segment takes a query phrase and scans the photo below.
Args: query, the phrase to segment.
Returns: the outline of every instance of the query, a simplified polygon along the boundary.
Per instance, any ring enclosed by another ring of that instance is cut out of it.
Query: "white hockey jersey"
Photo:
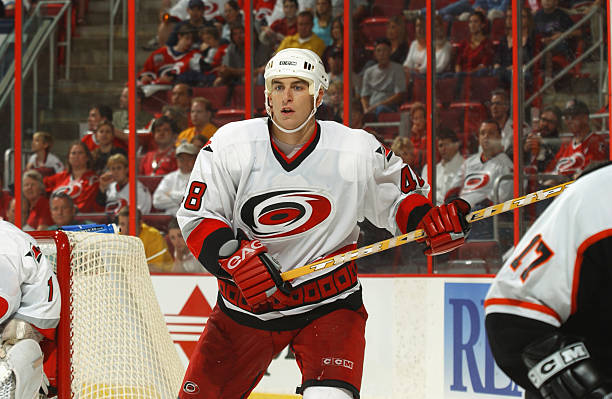
[[[485,300],[485,313],[501,313],[512,314],[538,320],[558,327],[567,321],[570,316],[580,310],[579,298],[595,294],[605,299],[592,306],[587,305],[583,311],[602,311],[609,314],[609,280],[610,258],[612,238],[612,209],[609,203],[612,196],[612,165],[608,165],[590,173],[576,181],[549,206],[522,238],[512,254],[497,275]],[[589,280],[582,281],[588,268]],[[610,331],[605,326],[601,332]]]
[[[108,187],[106,191],[106,199],[105,212],[111,214],[117,214],[119,210],[129,204],[129,183],[119,188],[116,182],[112,182]],[[137,181],[137,207],[142,214],[147,214],[151,211],[152,202],[151,195],[149,191],[141,182]]]
[[[54,171],[52,173],[61,173],[64,169],[64,165],[58,157],[52,153],[47,153],[43,164],[37,164],[36,159],[36,154],[32,154],[28,159],[27,163],[28,167],[39,168],[47,168]]]
[[[469,157],[462,166],[462,170],[458,175],[453,187],[461,187],[460,193],[460,197],[470,203],[473,209],[484,201],[496,203],[505,201],[511,198],[512,194],[512,180],[506,180],[501,182],[496,197],[495,188],[496,179],[503,175],[511,174],[513,169],[513,163],[506,154],[502,152],[494,157],[483,162],[482,158],[482,154],[475,154]]]
[[[53,338],[53,332],[59,321],[60,313],[60,292],[57,280],[50,264],[37,246],[36,240],[7,221],[0,221],[0,234],[3,238],[0,243],[0,324],[14,317],[24,320],[35,326],[48,338]]]
[[[409,220],[416,223],[421,219],[415,215],[407,216],[413,209],[429,202],[425,197],[429,191],[429,186],[396,156],[366,131],[351,129],[332,121],[318,121],[316,134],[290,160],[271,142],[267,117],[226,124],[220,128],[198,155],[183,202],[177,213],[177,217],[188,246],[201,262],[206,252],[206,236],[212,236],[213,225],[230,227],[235,235],[240,228],[252,239],[259,239],[282,266],[282,273],[335,253],[354,249],[359,233],[358,222],[366,218],[376,225],[396,234],[405,229]],[[303,313],[347,296],[361,289],[355,277],[356,282],[351,288],[313,304],[256,315],[262,321]],[[334,272],[326,269],[303,276],[293,281],[292,286],[300,286]],[[250,313],[233,305],[222,295],[223,304],[229,309]]]

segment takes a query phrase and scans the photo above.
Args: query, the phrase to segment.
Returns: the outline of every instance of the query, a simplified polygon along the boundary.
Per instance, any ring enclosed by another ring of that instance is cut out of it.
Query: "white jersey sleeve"
[[[0,303],[0,324],[11,318],[16,317],[26,321],[35,326],[48,337],[52,337],[53,333],[46,334],[56,327],[59,321],[60,311],[60,293],[57,279],[49,263],[38,247],[35,240],[30,236],[8,222],[0,221],[0,233],[5,238],[0,243]]]
[[[612,208],[608,205],[612,194],[610,187],[612,179],[612,164],[593,172],[581,178],[570,186],[554,201],[529,229],[497,275],[488,293],[485,303],[486,313],[507,313],[535,319],[558,327],[578,310],[580,293],[583,287],[585,272],[596,273],[595,281],[608,278],[605,273],[609,274],[609,256],[593,256],[592,249],[599,245],[598,252],[603,245],[609,250],[612,234]]]

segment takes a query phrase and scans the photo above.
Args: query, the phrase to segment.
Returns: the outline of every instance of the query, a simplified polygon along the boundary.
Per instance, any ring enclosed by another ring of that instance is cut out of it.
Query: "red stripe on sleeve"
[[[546,306],[518,300],[513,299],[501,298],[491,298],[484,301],[484,307],[495,305],[500,305],[520,307],[537,311],[553,317],[559,321],[559,323],[562,323],[561,317],[552,309]]]
[[[432,205],[428,198],[416,193],[410,195],[403,199],[399,205],[396,215],[396,222],[402,233],[404,234],[408,232],[409,228],[416,228],[416,223],[424,216],[426,212],[419,212],[418,216],[414,212],[415,208],[421,207],[425,210],[429,210],[432,206]],[[411,222],[414,226],[409,226],[409,222]]]
[[[227,224],[219,220],[215,219],[203,219],[193,231],[189,235],[186,241],[186,243],[190,250],[194,255],[195,257],[199,259],[203,246],[204,241],[213,233],[221,229],[230,228]]]

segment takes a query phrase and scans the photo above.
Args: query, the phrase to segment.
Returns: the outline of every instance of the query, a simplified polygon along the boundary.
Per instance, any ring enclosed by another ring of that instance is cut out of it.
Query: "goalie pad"
[[[45,377],[43,371],[43,355],[40,347],[38,343],[31,339],[24,339],[11,346],[7,346],[0,348],[0,399],[29,399],[38,398],[40,388],[46,389]]]
[[[27,339],[31,339],[39,343],[44,336],[28,322],[17,318],[11,318],[6,324],[2,332],[0,343],[5,344],[13,345],[21,340]]]

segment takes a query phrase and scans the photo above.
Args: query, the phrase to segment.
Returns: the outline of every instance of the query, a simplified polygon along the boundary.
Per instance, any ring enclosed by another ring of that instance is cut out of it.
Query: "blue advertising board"
[[[507,377],[495,363],[488,342],[484,325],[484,300],[490,285],[486,283],[454,283],[446,282],[444,288],[444,398],[486,398],[497,399],[505,397],[518,398],[523,397],[523,390]]]

